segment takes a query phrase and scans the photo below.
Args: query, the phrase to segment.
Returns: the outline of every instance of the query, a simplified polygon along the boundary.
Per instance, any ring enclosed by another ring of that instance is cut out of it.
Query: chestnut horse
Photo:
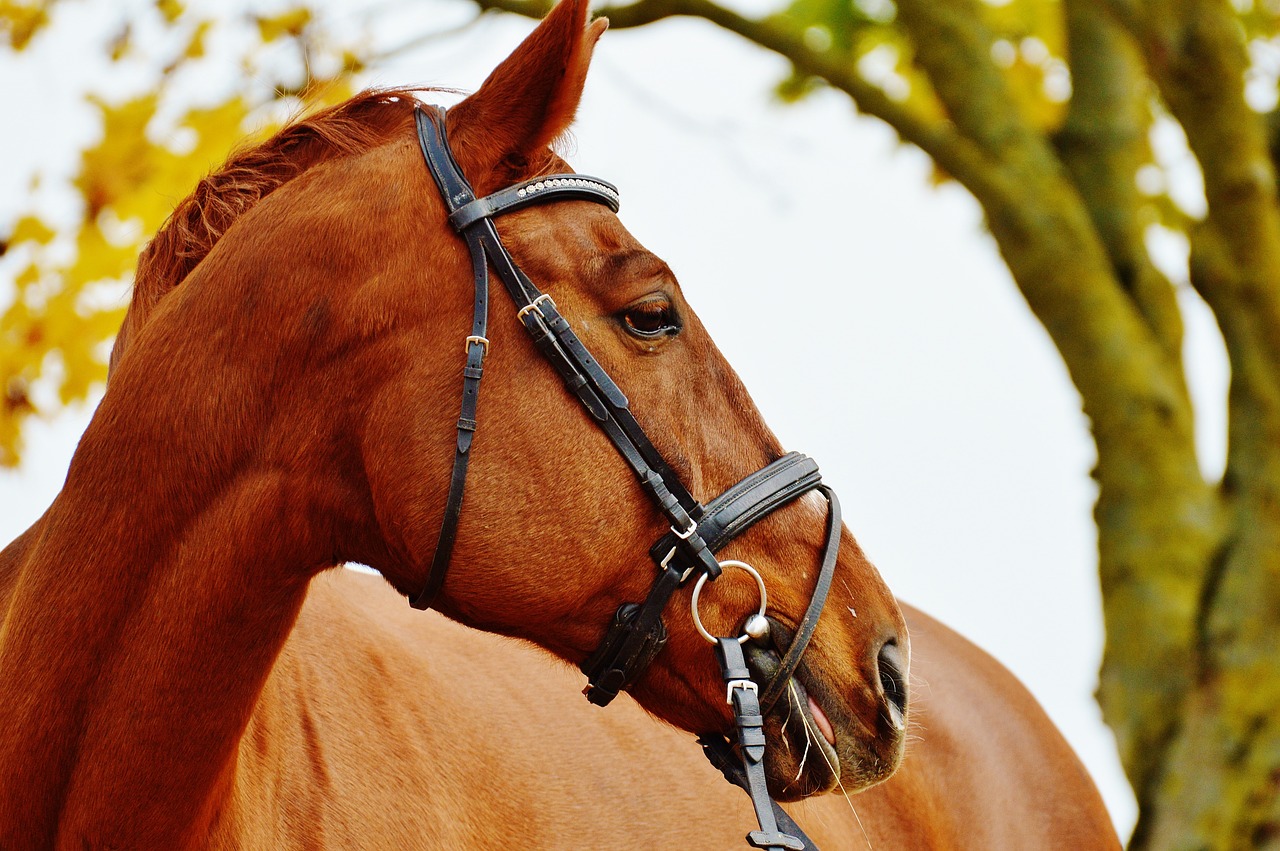
[[[0,848],[542,847],[565,842],[627,848],[642,841],[733,848],[750,825],[745,797],[715,778],[691,745],[629,704],[597,712],[570,691],[561,671],[525,649],[392,604],[424,584],[446,495],[468,260],[416,151],[409,93],[367,93],[236,157],[183,202],[141,259],[134,297],[114,353],[111,384],[75,455],[64,488],[44,516],[0,556]],[[521,334],[513,312],[498,311],[468,494],[449,576],[434,607],[459,622],[530,641],[575,664],[586,659],[620,602],[642,598],[651,572],[644,549],[665,530],[634,479]],[[600,362],[621,381],[646,428],[695,493],[715,494],[782,453],[661,262],[640,247],[606,209],[566,201],[511,214],[501,234],[522,267],[553,294]],[[1012,794],[1001,812],[983,786],[1002,774],[1043,786],[1051,835],[1106,847],[1093,828],[1097,793],[1026,697],[957,641],[942,639],[939,664],[973,672],[982,703],[1019,700],[1031,719],[989,729],[990,712],[939,712],[933,759],[856,799],[865,824],[852,834],[842,798],[805,808],[818,842],[951,846],[1008,832],[1025,810]],[[885,780],[900,762],[905,740],[884,687],[883,648],[908,642],[900,609],[844,529],[832,597],[796,676],[810,700],[789,702],[767,718],[770,789],[788,799],[838,787],[850,794]],[[564,165],[546,148],[571,122],[601,23],[587,25],[585,1],[563,3],[448,121],[456,156],[481,193]],[[730,722],[715,664],[686,607],[667,610],[668,645],[630,691],[644,709],[687,731],[724,730]],[[808,604],[824,535],[824,505],[805,497],[768,516],[725,552],[761,569],[777,623],[796,625]],[[755,605],[755,587],[728,573],[703,598],[703,618],[728,634]],[[970,735],[1020,749],[1040,770],[995,756],[968,760]],[[318,576],[344,560],[376,566],[387,582],[340,572]]]

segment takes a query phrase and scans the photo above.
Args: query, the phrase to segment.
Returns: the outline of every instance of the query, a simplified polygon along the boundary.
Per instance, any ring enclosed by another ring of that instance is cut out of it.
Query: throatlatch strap
[[[716,653],[728,691],[728,699],[734,709],[738,749],[745,778],[745,788],[751,799],[761,829],[747,834],[747,842],[754,848],[805,851],[807,844],[798,837],[781,832],[775,819],[774,804],[768,793],[763,763],[766,742],[763,728],[764,720],[757,698],[757,686],[751,679],[738,638],[717,638]]]
[[[443,585],[456,539],[469,464],[470,451],[477,425],[476,413],[484,360],[487,353],[488,274],[482,234],[473,231],[465,235],[471,257],[474,286],[473,320],[470,334],[465,339],[466,361],[463,370],[463,389],[450,484],[437,543],[427,578],[422,589],[410,602],[414,608],[425,610],[430,607]],[[437,168],[437,160],[453,161],[446,145],[443,152],[427,144],[422,130],[425,117],[421,110],[415,110],[415,119],[418,125],[420,145],[437,185],[451,207],[471,195],[469,186],[448,181],[448,169]]]

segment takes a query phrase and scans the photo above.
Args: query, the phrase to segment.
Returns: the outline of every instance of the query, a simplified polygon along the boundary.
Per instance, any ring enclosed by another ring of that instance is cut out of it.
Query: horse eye
[[[621,314],[622,321],[627,331],[635,336],[647,339],[677,334],[681,329],[680,322],[673,305],[664,299],[643,302],[626,308]]]

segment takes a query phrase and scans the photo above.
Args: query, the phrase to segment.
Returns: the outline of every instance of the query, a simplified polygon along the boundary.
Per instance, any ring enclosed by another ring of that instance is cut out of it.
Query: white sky
[[[620,185],[624,220],[642,241],[670,262],[693,304],[786,446],[815,456],[844,502],[846,521],[897,594],[945,621],[997,656],[1029,686],[1086,762],[1123,833],[1133,824],[1134,806],[1094,700],[1102,637],[1089,469],[1095,457],[1079,402],[1056,352],[1017,293],[971,198],[956,185],[933,187],[928,160],[874,120],[856,117],[846,97],[827,92],[796,106],[778,106],[767,94],[784,72],[784,63],[704,24],[677,20],[638,31],[610,31],[599,46],[576,130],[575,168]],[[24,204],[26,175],[39,166],[69,167],[75,150],[91,133],[78,93],[107,73],[91,59],[93,33],[112,30],[121,12],[75,2],[61,7],[62,42],[38,47],[16,78],[12,66],[0,65],[11,116],[21,116],[32,132],[0,135],[0,224]],[[375,70],[371,83],[449,85],[472,90],[529,28],[529,22],[497,17]],[[10,539],[38,516],[55,494],[88,411],[77,411],[30,430],[24,468],[0,475],[0,538]],[[1210,317],[1187,294],[1189,367],[1196,389],[1220,410],[1226,374]],[[393,45],[412,33],[446,29],[468,17],[469,6],[456,0],[406,3],[377,21],[377,42]],[[1220,418],[1203,422],[1205,466],[1220,468],[1223,438]],[[131,91],[145,81],[116,71],[112,91]],[[1163,259],[1179,275],[1176,243]],[[356,22],[356,12],[338,10],[335,20]]]

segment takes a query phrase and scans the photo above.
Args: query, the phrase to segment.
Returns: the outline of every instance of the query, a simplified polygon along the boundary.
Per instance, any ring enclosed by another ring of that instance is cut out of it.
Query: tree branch
[[[1136,172],[1151,159],[1147,135],[1150,128],[1149,85],[1143,73],[1142,62],[1126,32],[1108,15],[1101,0],[1066,0],[1065,9],[1069,65],[1072,70],[1073,92],[1066,120],[1053,141],[1087,207],[1122,288],[1132,298],[1182,384],[1182,319],[1173,286],[1152,264],[1145,245],[1146,211],[1151,203],[1137,191]]]
[[[980,148],[956,132],[951,122],[927,120],[889,97],[880,89],[857,74],[856,70],[837,55],[809,49],[802,36],[777,18],[751,19],[708,0],[638,0],[631,4],[604,7],[597,13],[610,19],[610,26],[618,29],[638,27],[673,17],[692,17],[704,19],[786,59],[802,74],[818,78],[849,96],[859,111],[885,121],[906,141],[920,148],[948,173],[968,186],[980,186],[994,192],[1001,192],[999,171]],[[553,5],[545,0],[473,0],[481,9],[506,11],[534,18],[541,18]]]
[[[1244,80],[1249,58],[1234,10],[1223,0],[1148,0],[1139,11],[1129,0],[1111,0],[1113,8],[1140,45],[1150,74],[1174,117],[1180,122],[1203,173],[1209,213],[1192,232],[1191,281],[1214,312],[1225,341],[1232,370],[1228,424],[1229,450],[1223,492],[1230,510],[1229,542],[1197,604],[1197,680],[1157,788],[1148,795],[1134,840],[1135,849],[1180,844],[1253,846],[1280,822],[1280,798],[1274,782],[1275,755],[1280,749],[1280,729],[1267,721],[1280,697],[1274,666],[1280,632],[1275,578],[1280,572],[1277,542],[1280,538],[1280,248],[1280,209],[1264,120],[1244,101]],[[1261,702],[1272,708],[1259,714]]]

